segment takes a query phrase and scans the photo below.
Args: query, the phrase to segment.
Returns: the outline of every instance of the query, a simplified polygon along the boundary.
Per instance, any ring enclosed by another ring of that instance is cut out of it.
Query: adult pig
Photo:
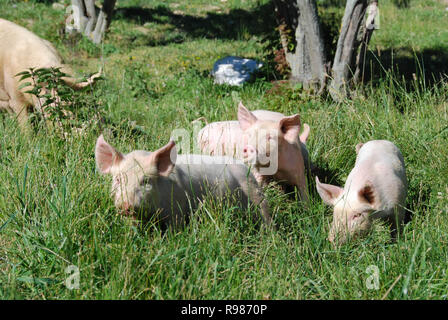
[[[308,197],[307,193],[304,162],[304,154],[306,158],[306,162],[309,163],[309,158],[305,143],[309,134],[309,126],[305,124],[305,130],[299,138],[299,133],[301,124],[299,115],[285,116],[280,113],[263,110],[251,112],[240,103],[238,109],[238,121],[226,121],[211,123],[204,127],[198,134],[198,144],[202,153],[214,155],[226,155],[242,159],[247,163],[252,164],[254,168],[254,174],[257,180],[261,184],[272,178],[290,185],[297,186],[302,200],[307,201]]]
[[[404,160],[400,151],[392,142],[385,140],[374,140],[356,145],[357,155],[355,164],[346,181],[344,188],[322,183],[321,184],[316,176],[316,185],[318,193],[325,203],[334,207],[333,223],[329,233],[329,240],[336,244],[344,243],[347,238],[365,234],[370,230],[373,219],[382,219],[388,221],[392,226],[392,233],[394,237],[404,221],[404,209],[407,190],[407,183]]]
[[[22,127],[26,125],[28,112],[28,108],[40,108],[45,102],[45,101],[25,92],[31,89],[31,85],[20,89],[20,77],[16,76],[20,72],[27,71],[31,68],[61,68],[62,72],[71,75],[72,71],[67,65],[63,64],[61,59],[56,50],[50,42],[40,38],[36,35],[28,30],[12,22],[0,18],[0,108],[17,115],[19,123]],[[94,82],[94,79],[100,76],[99,72],[84,82],[76,83],[75,79],[67,77],[61,79],[74,89],[80,89]],[[48,93],[44,87],[40,93]],[[58,93],[50,92],[54,96]]]
[[[264,199],[255,179],[243,162],[227,157],[214,157],[202,155],[176,155],[175,144],[172,140],[163,147],[153,152],[137,150],[126,154],[122,154],[106,142],[101,134],[97,140],[95,151],[96,163],[101,173],[112,175],[113,180],[112,187],[116,207],[127,213],[141,213],[145,219],[154,218],[154,213],[158,212],[157,220],[161,222],[163,226],[181,226],[187,221],[189,211],[196,209],[205,196],[211,194],[218,198],[222,198],[229,195],[237,198],[240,204],[246,207],[251,204],[260,206],[263,219],[269,226],[272,222],[267,203]]]

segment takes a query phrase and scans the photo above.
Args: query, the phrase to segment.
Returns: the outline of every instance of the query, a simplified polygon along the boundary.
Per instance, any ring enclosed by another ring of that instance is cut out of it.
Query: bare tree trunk
[[[364,77],[365,58],[368,46],[369,43],[374,30],[378,29],[378,25],[377,18],[379,19],[378,14],[378,0],[373,0],[367,9],[367,13],[368,15],[365,26],[363,27],[361,45],[358,55],[356,59],[356,68],[355,73],[353,77],[353,82],[357,84],[360,80],[359,78],[362,71],[362,75],[361,82]]]
[[[280,37],[286,60],[291,68],[291,80],[303,83],[305,88],[314,88],[320,95],[326,88],[326,80],[328,76],[323,39],[321,33],[319,19],[315,0],[274,0],[277,22],[279,26]],[[347,0],[345,11],[332,69],[332,80],[328,89],[334,100],[339,101],[348,96],[350,85],[359,81],[360,76],[369,42],[373,32],[376,27],[374,20],[378,12],[378,0],[373,0],[369,8],[369,17],[363,26],[368,0]]]
[[[109,26],[111,22],[112,15],[116,0],[104,0],[103,6],[100,12],[96,26],[92,37],[94,43],[100,43],[105,32]]]
[[[349,92],[349,88],[355,72],[358,67],[355,63],[359,63],[359,59],[355,59],[363,36],[363,34],[359,32],[364,19],[367,6],[367,0],[348,0],[346,6],[336,52],[332,69],[332,80],[330,84],[329,92],[334,100],[339,101],[348,96]],[[364,40],[370,39],[370,35],[369,37]],[[364,49],[366,49],[366,44]]]
[[[314,0],[299,0],[293,1],[289,0],[275,0],[275,4],[282,46],[284,50],[286,59],[291,68],[291,80],[301,82],[305,88],[312,88],[321,93],[325,87],[326,72],[325,67],[325,51],[320,29],[319,18],[317,12],[317,8]]]
[[[70,21],[67,21],[66,26],[66,32],[68,33],[72,33],[76,31],[82,32],[85,28],[88,19],[86,15],[86,12],[83,0],[71,0],[72,12],[72,13]]]
[[[94,0],[84,0],[85,7],[88,19],[84,32],[84,34],[89,35],[91,34],[97,21],[96,10],[94,2]]]
[[[326,71],[325,68],[325,50],[322,36],[320,28],[319,16],[318,15],[315,0],[298,0],[299,14],[299,24],[296,33],[296,39],[303,38],[303,41],[297,43],[297,49],[304,52],[306,60],[300,60],[299,63],[309,66],[308,78],[308,82],[313,87],[317,89],[320,94],[325,88]]]
[[[66,29],[67,33],[78,32],[84,34],[95,43],[99,44],[101,42],[105,32],[110,25],[112,14],[117,0],[104,0],[102,7],[97,16],[97,8],[95,8],[95,0],[71,0],[74,24],[67,24]]]

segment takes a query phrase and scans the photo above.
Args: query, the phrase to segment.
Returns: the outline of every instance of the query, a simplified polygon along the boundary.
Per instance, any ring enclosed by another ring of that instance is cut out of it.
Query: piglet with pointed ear
[[[122,154],[105,141],[103,135],[100,135],[96,142],[95,153],[96,163],[101,173],[105,174],[110,173],[112,168],[117,166],[124,158]]]
[[[316,175],[316,187],[319,194],[325,204],[333,206],[336,204],[339,198],[342,194],[343,192],[343,188],[336,186],[328,184],[321,183]]]
[[[170,141],[168,144],[157,150],[151,155],[150,164],[155,168],[157,168],[157,174],[161,176],[168,176],[172,171],[176,162],[177,154],[174,141]]]
[[[248,129],[257,122],[257,120],[256,116],[252,113],[244,106],[242,102],[240,102],[238,106],[238,119],[240,126],[243,131],[245,131]]]
[[[97,142],[95,151],[97,166],[101,172],[112,175],[112,191],[114,195],[116,207],[122,212],[144,220],[149,220],[153,223],[160,223],[163,227],[184,225],[188,214],[196,209],[211,193],[216,198],[230,197],[238,202],[237,207],[246,207],[259,204],[262,217],[268,225],[272,223],[267,202],[263,199],[263,195],[248,167],[241,161],[236,161],[232,158],[214,157],[202,155],[190,155],[184,154],[177,156],[175,144],[172,140],[164,146],[152,152],[137,150],[126,154],[122,154],[110,145],[100,136]]]
[[[134,209],[146,206],[147,199],[151,199],[151,193],[154,182],[160,177],[168,177],[173,170],[176,159],[176,153],[175,144],[172,140],[166,145],[159,149],[153,152],[149,152],[140,150],[133,151],[127,154],[123,154],[107,143],[102,135],[97,140],[95,150],[95,155],[97,167],[101,173],[112,175],[112,192],[114,196],[116,208],[127,214]]]
[[[245,162],[253,166],[256,177],[261,184],[267,181],[269,176],[273,176],[277,180],[290,185],[297,187],[301,200],[308,203],[308,197],[306,183],[304,161],[299,142],[300,140],[299,134],[301,126],[300,116],[296,114],[288,117],[278,113],[273,113],[265,119],[260,119],[250,111],[240,102],[238,108],[238,118],[239,126],[242,132],[240,139],[242,142],[242,157]],[[305,142],[309,131],[309,126],[304,133],[303,139]]]
[[[373,219],[384,219],[392,224],[392,236],[399,230],[404,218],[404,209],[407,190],[407,184],[404,161],[399,149],[392,143],[386,140],[375,140],[356,146],[357,156],[355,165],[348,177],[344,188],[322,183],[316,178],[316,188],[323,202],[334,207],[333,220],[328,239],[336,245],[345,242],[348,238],[366,234],[371,228]]]

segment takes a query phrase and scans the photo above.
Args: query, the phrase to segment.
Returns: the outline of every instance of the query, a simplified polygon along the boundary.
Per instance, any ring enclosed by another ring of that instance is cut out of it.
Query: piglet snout
[[[120,214],[127,216],[133,215],[132,214],[132,210],[131,206],[128,202],[124,202],[119,206],[120,210]]]
[[[243,148],[243,158],[247,160],[251,160],[255,159],[256,155],[256,150],[253,146],[249,145],[248,145]]]

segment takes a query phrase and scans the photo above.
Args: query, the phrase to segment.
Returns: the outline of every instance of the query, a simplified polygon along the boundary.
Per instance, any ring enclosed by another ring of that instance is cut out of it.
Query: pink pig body
[[[267,175],[262,173],[262,168],[254,167],[253,173],[259,183],[263,183],[271,177],[275,179],[297,187],[300,193],[302,200],[307,201],[308,197],[306,188],[305,169],[305,163],[309,165],[309,158],[307,149],[305,144],[309,134],[309,126],[305,124],[305,130],[299,138],[300,123],[300,119],[298,115],[287,117],[281,113],[264,110],[249,111],[240,103],[238,115],[239,121],[226,121],[210,123],[201,130],[198,135],[198,142],[201,152],[210,155],[225,155],[245,160],[249,160],[258,154],[260,145],[251,143],[251,134],[259,132],[273,130],[277,143],[272,143],[276,152],[277,170],[273,174]],[[248,118],[248,123],[244,128],[244,121]],[[284,122],[286,127],[282,127],[282,122]],[[261,140],[267,140],[262,135]]]
[[[306,142],[308,138],[310,132],[310,128],[308,124],[304,123],[303,125],[304,129],[302,133],[299,137],[299,141],[298,141],[304,162],[305,168],[309,169],[312,168],[312,165],[309,157],[309,153],[306,146]],[[265,110],[256,110],[251,112],[259,119],[262,120],[273,120],[279,123],[281,119],[285,117],[285,115],[281,113]]]
[[[29,82],[29,80],[21,82],[20,77],[15,75],[21,72],[26,71],[30,68],[61,68],[62,72],[71,75],[73,70],[67,65],[62,63],[62,60],[53,45],[49,42],[39,37],[30,31],[8,20],[0,19],[0,110],[4,110],[16,114],[21,125],[26,126],[28,115],[27,107],[31,106],[38,109],[47,101],[43,98],[39,98],[25,92],[33,88],[30,85],[20,89],[21,85]],[[74,89],[81,89],[93,83],[95,79],[99,77],[101,72],[90,77],[87,81],[77,83],[74,78],[66,77],[60,78]],[[41,93],[51,94],[53,98],[57,96],[56,91],[51,92],[43,86]]]
[[[346,241],[348,234],[353,236],[365,234],[370,230],[372,219],[384,219],[392,224],[394,233],[398,230],[404,220],[404,209],[407,190],[407,182],[404,161],[400,151],[392,142],[385,140],[373,140],[364,144],[360,143],[356,147],[358,155],[355,164],[346,181],[344,188],[322,183],[321,184],[316,176],[316,186],[319,193],[324,202],[334,207],[333,223],[329,235],[330,242],[342,243]]]
[[[110,145],[100,136],[97,141],[95,149],[95,156],[97,165],[101,173],[112,175],[112,194],[114,195],[116,207],[124,213],[134,215],[140,213],[143,219],[154,219],[157,213],[157,218],[164,226],[171,226],[175,227],[184,225],[187,220],[191,211],[197,209],[202,201],[209,195],[221,199],[229,197],[243,207],[247,207],[251,205],[259,205],[262,218],[267,225],[272,225],[268,204],[263,194],[249,169],[242,161],[227,157],[214,157],[203,155],[177,155],[174,142],[170,142],[165,146],[153,152],[136,150],[124,155]]]

